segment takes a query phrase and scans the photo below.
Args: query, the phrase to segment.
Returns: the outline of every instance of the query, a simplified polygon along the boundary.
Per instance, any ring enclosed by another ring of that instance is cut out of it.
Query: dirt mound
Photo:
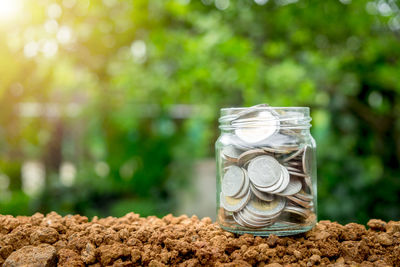
[[[351,223],[344,226],[326,221],[322,221],[310,232],[292,237],[279,237],[272,235],[267,238],[245,235],[239,236],[222,230],[208,218],[199,219],[195,216],[190,218],[186,216],[175,217],[168,215],[161,219],[154,217],[140,218],[138,214],[131,213],[121,218],[110,218],[99,219],[95,217],[90,223],[86,217],[77,215],[62,217],[54,212],[44,216],[38,213],[30,217],[0,216],[0,264],[7,266],[15,266],[26,263],[27,258],[46,266],[53,266],[55,261],[60,266],[106,266],[110,265],[117,266],[148,265],[152,266],[175,265],[187,266],[210,265],[239,266],[263,265],[276,266],[286,265],[295,266],[304,266],[325,265],[340,266],[361,264],[367,266],[400,266],[400,222],[385,222],[378,220],[371,220],[368,224],[368,230],[362,225]]]

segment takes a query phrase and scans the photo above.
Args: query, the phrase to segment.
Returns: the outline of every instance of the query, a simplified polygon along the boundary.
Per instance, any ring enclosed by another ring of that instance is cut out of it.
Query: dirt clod
[[[31,235],[31,243],[34,244],[47,243],[51,244],[55,243],[58,239],[59,234],[58,233],[55,229],[48,227],[38,227]]]
[[[400,222],[384,222],[380,220],[370,220],[367,225],[368,229],[361,225],[353,223],[344,226],[337,223],[326,221],[319,222],[314,229],[304,234],[290,237],[280,237],[273,235],[266,237],[255,237],[249,234],[239,236],[225,231],[207,218],[168,215],[161,219],[151,216],[143,219],[138,214],[130,213],[120,218],[93,218],[91,222],[85,217],[77,215],[63,217],[53,212],[47,215],[37,214],[30,217],[16,217],[0,215],[0,266],[22,266],[27,263],[31,266],[150,266],[198,266],[202,265],[223,266],[347,266],[400,266]]]
[[[380,231],[384,231],[386,227],[386,222],[383,221],[378,219],[371,219],[367,224],[368,227],[373,230]]]
[[[34,246],[26,246],[12,253],[6,260],[3,265],[3,267],[31,266],[42,266],[44,267],[55,266],[56,262],[57,262],[56,251],[54,247],[50,245],[44,244],[36,247]]]

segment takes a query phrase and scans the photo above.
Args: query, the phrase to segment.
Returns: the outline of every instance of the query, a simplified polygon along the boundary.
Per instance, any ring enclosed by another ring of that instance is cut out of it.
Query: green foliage
[[[0,188],[6,197],[0,199],[0,213],[28,214],[38,210],[44,212],[55,210],[64,214],[76,212],[90,216],[120,215],[132,210],[148,214],[162,215],[176,208],[175,193],[183,188],[190,174],[194,160],[213,155],[213,143],[218,135],[217,119],[221,107],[250,105],[265,102],[275,106],[311,106],[314,120],[312,131],[318,145],[319,207],[320,219],[365,222],[370,218],[399,219],[400,163],[400,45],[399,39],[400,15],[395,1],[304,1],[269,0],[264,6],[249,0],[230,1],[227,9],[219,10],[219,1],[149,1],[141,0],[129,1],[107,0],[99,1],[44,0],[27,2],[19,16],[0,22],[0,169],[11,180],[8,188]],[[26,160],[39,160],[46,166],[46,185],[42,193],[29,199],[21,190],[21,167]],[[62,162],[72,162],[76,167],[76,181],[71,185],[61,182],[58,173]],[[27,103],[40,103],[39,109]]]

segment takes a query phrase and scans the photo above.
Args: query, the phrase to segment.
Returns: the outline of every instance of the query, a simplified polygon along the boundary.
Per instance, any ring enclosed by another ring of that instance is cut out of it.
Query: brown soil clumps
[[[367,230],[364,226],[353,223],[344,225],[321,220],[311,232],[291,237],[278,237],[274,235],[264,238],[246,234],[240,236],[224,231],[208,218],[201,219],[185,216],[175,217],[168,215],[161,219],[154,217],[140,218],[138,214],[131,213],[121,218],[109,218],[99,219],[95,217],[90,223],[87,218],[79,215],[63,217],[55,213],[51,213],[46,216],[37,213],[31,217],[0,216],[0,265],[7,266],[161,266],[169,265],[180,266],[197,266],[201,265],[222,266],[346,266],[350,265],[375,266],[400,266],[400,222],[384,222],[380,220],[369,220]]]

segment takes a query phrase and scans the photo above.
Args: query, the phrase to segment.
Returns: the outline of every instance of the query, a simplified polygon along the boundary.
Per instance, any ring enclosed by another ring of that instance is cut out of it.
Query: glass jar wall
[[[236,233],[248,233],[265,236],[271,234],[282,236],[295,234],[308,231],[314,226],[317,220],[316,213],[317,204],[316,169],[316,144],[309,130],[311,126],[310,122],[309,107],[273,107],[263,104],[248,108],[226,108],[221,110],[220,124],[221,134],[216,143],[217,179],[217,221],[223,229]]]

